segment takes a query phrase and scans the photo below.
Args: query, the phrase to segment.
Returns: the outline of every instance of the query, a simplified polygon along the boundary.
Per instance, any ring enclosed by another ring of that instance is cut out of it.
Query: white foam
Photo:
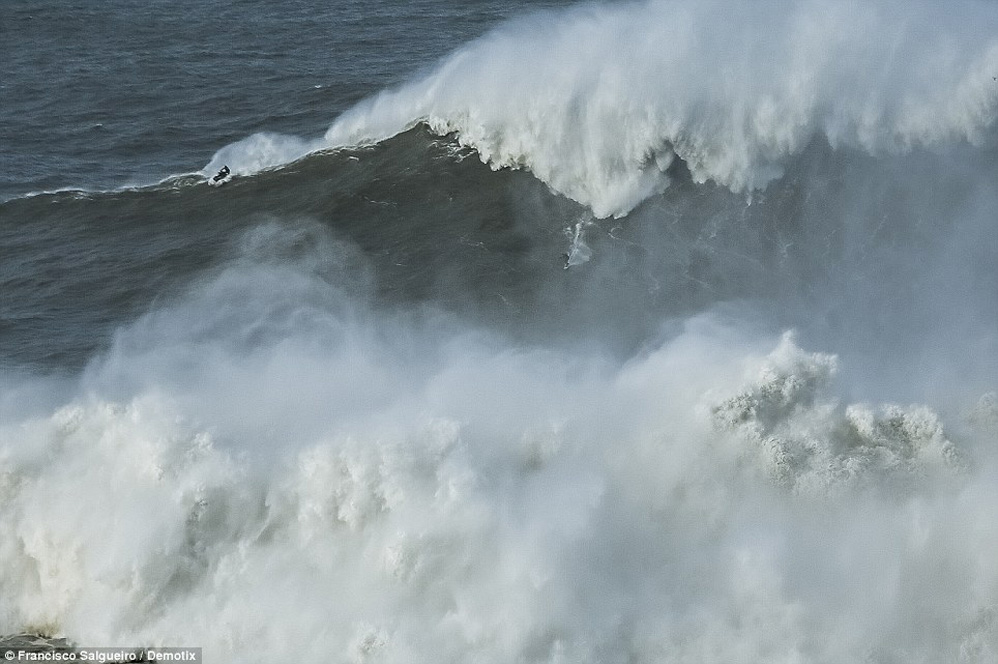
[[[851,404],[844,407],[822,394],[837,369],[834,356],[802,353],[788,333],[759,370],[757,376],[745,390],[713,407],[712,411],[719,430],[735,432],[739,440],[747,444],[746,455],[755,458],[769,477],[796,493],[824,493],[860,486],[897,491],[930,475],[952,476],[963,471],[967,464],[965,457],[947,437],[938,416],[924,405],[901,406],[892,404],[877,407],[866,404]]]
[[[738,191],[762,187],[781,174],[785,161],[818,135],[839,148],[857,148],[876,154],[992,140],[998,103],[998,10],[984,3],[964,1],[958,3],[830,1],[735,3],[654,0],[649,2],[586,7],[515,22],[459,50],[426,77],[371,98],[339,117],[326,133],[325,143],[334,147],[380,141],[422,121],[441,134],[453,132],[494,168],[527,168],[555,190],[591,207],[597,216],[622,215],[669,183],[665,172],[675,153],[684,160],[697,181],[711,180]]]
[[[317,227],[265,225],[246,236],[242,257],[119,333],[114,345],[56,405],[24,413],[10,404],[0,428],[0,617],[5,630],[53,631],[86,645],[201,645],[212,662],[323,658],[346,662],[575,661],[862,661],[873,656],[928,661],[987,660],[998,648],[993,612],[998,582],[994,454],[954,466],[960,447],[938,414],[924,407],[844,405],[836,387],[836,358],[803,351],[792,338],[754,337],[714,315],[690,319],[683,333],[623,365],[550,350],[516,348],[453,323],[370,312],[351,293],[347,254]]]

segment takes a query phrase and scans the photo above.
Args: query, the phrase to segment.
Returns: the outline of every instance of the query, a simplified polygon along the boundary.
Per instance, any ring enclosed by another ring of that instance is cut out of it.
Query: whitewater
[[[998,103],[998,50],[993,31],[993,9],[982,3],[966,3],[966,12],[955,13],[942,3],[802,2],[798,3],[652,2],[587,7],[515,22],[455,52],[427,76],[370,98],[339,117],[319,141],[271,134],[255,135],[218,153],[206,170],[231,161],[243,173],[281,164],[314,150],[375,143],[423,121],[439,134],[454,134],[494,168],[527,168],[556,191],[592,208],[597,217],[621,216],[668,185],[667,168],[678,156],[698,182],[712,181],[736,191],[759,189],[783,174],[783,163],[819,136],[836,148],[857,148],[875,155],[961,143],[994,145]]]
[[[314,132],[273,130],[261,119],[208,153],[202,176],[228,165],[237,177],[217,190],[163,161],[157,185],[79,189],[49,173],[54,191],[0,201],[0,635],[32,633],[91,647],[203,647],[204,662],[331,662],[848,663],[998,662],[998,6],[991,2],[655,1],[566,5],[513,17],[344,108]],[[274,16],[297,40],[300,15]],[[238,86],[280,84],[250,71]],[[395,28],[392,66],[410,38]],[[150,120],[149,136],[174,135]]]

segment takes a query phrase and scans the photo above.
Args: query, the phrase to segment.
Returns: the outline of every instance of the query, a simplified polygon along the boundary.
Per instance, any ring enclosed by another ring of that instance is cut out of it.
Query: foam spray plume
[[[489,166],[528,170],[556,195],[504,178],[519,217],[502,223],[505,271],[534,279],[510,305],[468,258],[418,302],[382,302],[383,267],[338,225],[299,217],[256,218],[234,236],[226,257],[121,329],[78,376],[0,378],[0,563],[0,625],[60,634],[91,645],[198,643],[211,661],[464,662],[987,662],[998,658],[998,454],[998,306],[994,292],[998,166],[994,142],[998,9],[991,5],[835,1],[794,3],[656,2],[575,8],[516,21],[457,51],[427,75],[362,103],[336,120],[321,140],[253,136],[216,154],[238,174],[273,167],[314,150],[374,143],[396,156],[421,124],[450,137],[454,164],[472,148]],[[446,236],[472,232],[433,216],[453,203],[444,201],[419,220],[440,234],[411,240],[443,251]],[[480,183],[470,167],[437,179]],[[470,242],[465,257],[502,253]],[[569,245],[568,269],[548,250]],[[612,337],[636,338],[622,353]]]
[[[652,2],[588,7],[517,21],[457,51],[426,77],[373,97],[337,119],[322,140],[311,142],[268,134],[254,136],[215,157],[208,169],[228,159],[248,171],[298,158],[307,151],[377,142],[423,121],[440,134],[453,133],[494,167],[527,168],[556,191],[593,208],[597,216],[622,215],[669,184],[666,170],[676,156],[683,160],[698,183],[710,180],[737,191],[761,188],[783,173],[784,163],[818,136],[835,146],[882,154],[945,146],[953,142],[993,143],[998,96],[993,77],[998,67],[998,46],[994,39],[994,9],[983,3],[963,2],[958,13],[938,3],[862,2],[839,1],[794,3]]]

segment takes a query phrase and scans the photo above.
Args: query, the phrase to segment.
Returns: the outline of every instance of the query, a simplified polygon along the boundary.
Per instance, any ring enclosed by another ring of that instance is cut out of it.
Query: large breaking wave
[[[6,203],[10,289],[35,303],[8,309],[33,326],[16,338],[40,355],[116,321],[113,334],[86,349],[85,367],[54,376],[20,368],[0,373],[0,629],[62,635],[85,646],[202,645],[206,661],[467,662],[802,662],[875,664],[995,661],[998,651],[998,331],[995,132],[998,9],[991,3],[791,3],[653,2],[586,7],[527,17],[466,46],[425,74],[340,116],[321,140],[259,134],[221,150],[210,164],[249,174],[328,148],[377,142],[373,149],[343,150],[214,189],[195,183],[107,195],[43,196]],[[460,142],[495,167],[526,168],[572,204],[522,173],[489,172]],[[437,141],[416,124],[453,136]]]
[[[921,148],[942,149],[954,143],[993,144],[998,100],[998,9],[992,3],[860,2],[852,0],[740,3],[653,0],[539,15],[511,24],[455,52],[429,74],[370,99],[340,116],[318,142],[270,134],[255,135],[218,153],[209,167],[228,162],[245,171],[280,164],[312,150],[380,141],[424,121],[437,133],[454,133],[493,167],[527,168],[556,191],[590,207],[598,217],[623,215],[668,185],[668,168],[675,157],[683,160],[697,182],[713,181],[737,191],[761,188],[781,174],[788,159],[818,137],[839,148],[856,148],[878,155]]]

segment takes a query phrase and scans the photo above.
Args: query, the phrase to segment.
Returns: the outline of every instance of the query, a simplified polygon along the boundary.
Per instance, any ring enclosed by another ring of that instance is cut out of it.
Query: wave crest
[[[494,168],[527,168],[556,191],[592,208],[597,216],[623,216],[643,200],[669,186],[667,170],[675,155],[686,163],[696,182],[714,181],[737,192],[761,187],[781,175],[784,161],[821,135],[833,146],[858,148],[875,155],[966,141],[978,145],[991,137],[998,106],[998,11],[992,6],[963,1],[959,7],[891,2],[868,4],[847,0],[795,3],[730,3],[657,1],[543,14],[508,25],[454,53],[428,76],[367,100],[341,116],[324,135],[327,146],[375,143],[424,121],[438,133],[454,133]]]

